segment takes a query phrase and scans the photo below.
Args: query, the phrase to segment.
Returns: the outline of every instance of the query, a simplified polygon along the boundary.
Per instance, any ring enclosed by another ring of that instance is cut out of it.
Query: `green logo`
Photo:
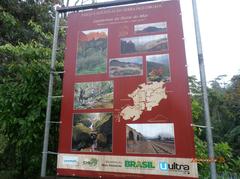
[[[126,160],[125,163],[125,167],[128,168],[139,168],[148,169],[152,169],[156,168],[155,163],[152,161],[132,161]]]
[[[98,161],[96,158],[92,158],[89,160],[85,160],[83,161],[83,165],[90,165],[88,166],[93,167],[97,165]]]

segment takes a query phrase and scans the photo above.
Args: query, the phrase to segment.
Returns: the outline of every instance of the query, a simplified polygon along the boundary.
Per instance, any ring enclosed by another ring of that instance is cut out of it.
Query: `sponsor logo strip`
[[[116,172],[138,174],[160,175],[173,176],[194,177],[198,178],[197,163],[192,162],[192,158],[176,158],[148,157],[126,156],[97,155],[71,154],[59,154],[58,157],[57,168],[60,169],[86,170],[93,171],[112,172]]]

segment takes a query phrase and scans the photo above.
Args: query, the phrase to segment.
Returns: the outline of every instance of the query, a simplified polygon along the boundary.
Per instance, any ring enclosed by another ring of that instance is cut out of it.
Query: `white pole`
[[[208,150],[209,159],[214,159],[214,155],[213,140],[212,136],[211,123],[209,109],[208,97],[207,88],[206,78],[205,71],[203,54],[202,47],[201,36],[200,31],[198,14],[196,0],[192,0],[193,10],[194,19],[195,29],[196,38],[198,55],[199,64],[201,83],[203,95],[204,109],[204,113],[207,136]],[[211,160],[210,166],[211,174],[211,179],[216,179],[216,169],[215,160]]]

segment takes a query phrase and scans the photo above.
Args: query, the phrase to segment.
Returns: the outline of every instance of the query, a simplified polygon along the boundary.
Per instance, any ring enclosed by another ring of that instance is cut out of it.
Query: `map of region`
[[[144,83],[139,85],[137,89],[130,94],[128,96],[133,99],[134,105],[132,106],[128,106],[124,107],[120,113],[120,117],[121,115],[124,120],[131,120],[135,121],[139,119],[144,110],[151,111],[153,107],[158,106],[162,99],[166,99],[167,97],[164,85],[165,83],[161,81],[162,82],[154,82],[150,84],[146,84]]]

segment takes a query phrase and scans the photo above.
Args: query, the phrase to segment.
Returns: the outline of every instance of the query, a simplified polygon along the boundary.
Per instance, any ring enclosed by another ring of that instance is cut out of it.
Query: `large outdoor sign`
[[[65,73],[64,77],[60,135],[58,162],[58,175],[75,176],[103,177],[114,178],[118,177],[125,178],[169,178],[183,177],[198,178],[197,164],[191,161],[195,158],[194,149],[193,130],[191,126],[191,108],[188,93],[188,87],[186,63],[179,0],[168,1],[83,11],[69,15],[65,59]]]

